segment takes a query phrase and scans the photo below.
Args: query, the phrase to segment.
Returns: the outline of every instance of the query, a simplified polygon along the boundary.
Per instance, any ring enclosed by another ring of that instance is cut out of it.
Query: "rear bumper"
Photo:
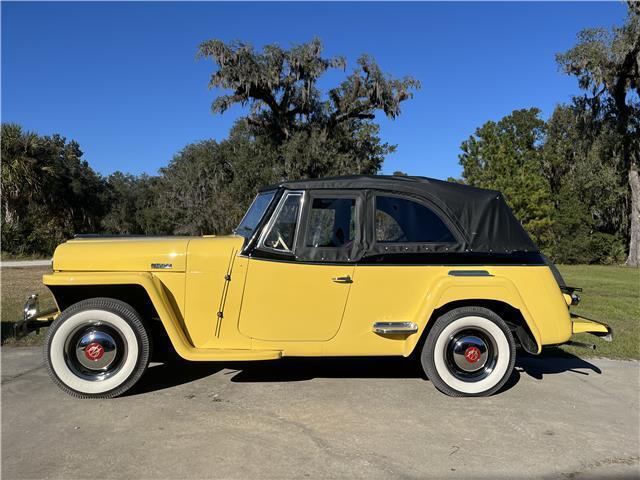
[[[583,333],[589,333],[599,337],[606,341],[613,341],[613,329],[609,326],[607,324],[571,313],[572,329],[572,334]]]

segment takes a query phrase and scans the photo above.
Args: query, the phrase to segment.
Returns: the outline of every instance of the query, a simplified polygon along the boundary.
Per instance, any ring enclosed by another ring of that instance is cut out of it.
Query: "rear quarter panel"
[[[539,346],[544,345],[561,343],[569,339],[571,332],[571,323],[566,303],[549,268],[545,266],[494,266],[478,268],[489,272],[489,277],[453,277],[448,274],[440,279],[429,294],[423,312],[428,314],[452,301],[478,299],[495,300],[504,302],[519,310],[522,314]],[[447,270],[456,270],[450,266]]]
[[[571,323],[566,304],[549,268],[545,266],[481,266],[477,267],[435,266],[367,266],[356,266],[353,283],[340,331],[332,341],[326,343],[322,349],[323,355],[408,355],[413,351],[429,321],[435,310],[452,302],[463,300],[495,300],[507,303],[521,312],[539,346],[547,344],[557,344],[568,340],[571,334]],[[418,333],[406,336],[396,335],[383,336],[372,332],[374,322],[394,322],[413,321],[420,327]],[[450,270],[486,270],[492,276],[472,277],[449,276]]]

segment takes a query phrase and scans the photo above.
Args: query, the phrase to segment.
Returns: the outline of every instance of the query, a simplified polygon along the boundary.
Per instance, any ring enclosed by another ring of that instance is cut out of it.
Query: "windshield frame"
[[[234,234],[243,237],[248,241],[255,237],[259,230],[264,218],[277,195],[278,189],[271,189],[269,190],[259,191],[254,198],[238,225],[233,231]],[[260,196],[270,195],[271,197],[261,213],[253,228],[244,227],[241,231],[241,226],[253,208]]]

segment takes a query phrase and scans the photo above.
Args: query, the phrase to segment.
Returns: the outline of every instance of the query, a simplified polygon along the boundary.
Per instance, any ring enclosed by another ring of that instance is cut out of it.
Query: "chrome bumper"
[[[37,331],[41,328],[48,327],[55,319],[59,313],[56,307],[54,308],[43,311],[40,310],[38,296],[37,294],[31,294],[28,298],[23,307],[23,318],[14,324],[14,336],[19,339],[33,331]]]

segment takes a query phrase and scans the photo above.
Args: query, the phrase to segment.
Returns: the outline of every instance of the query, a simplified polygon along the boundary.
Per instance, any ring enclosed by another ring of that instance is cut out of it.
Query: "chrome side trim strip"
[[[373,324],[373,332],[381,334],[410,334],[418,332],[418,325],[413,322],[377,322]]]
[[[450,276],[475,277],[482,276],[486,276],[490,277],[494,275],[491,275],[488,271],[484,270],[452,270],[448,272],[449,277]]]

